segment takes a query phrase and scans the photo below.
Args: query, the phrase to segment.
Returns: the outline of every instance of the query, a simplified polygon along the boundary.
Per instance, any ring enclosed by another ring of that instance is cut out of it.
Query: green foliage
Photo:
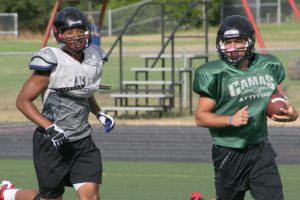
[[[209,24],[212,25],[217,25],[219,24],[220,14],[219,9],[220,11],[220,1],[218,0],[211,0],[209,6],[208,10],[208,14]]]
[[[18,13],[19,25],[19,29],[22,30],[34,32],[44,32],[50,17],[54,5],[56,1],[54,0],[43,0],[39,1],[35,0],[20,0],[16,1],[6,0],[0,0],[1,5],[0,12],[8,12],[6,13],[14,12]],[[103,1],[97,0],[90,0],[86,1],[80,0],[82,1],[62,1],[61,7],[74,6],[78,8],[84,10],[88,10],[92,8],[100,11],[101,3]]]
[[[54,5],[56,1],[54,0],[20,0],[16,1],[8,0],[0,0],[1,5],[0,12],[8,12],[6,13],[14,12],[18,13],[19,25],[19,29],[22,31],[28,31],[36,33],[41,33],[45,30],[49,20]],[[100,13],[103,0],[80,0],[76,1],[62,1],[61,7],[73,6],[85,11],[90,10],[97,11],[98,9]],[[165,3],[175,3],[182,2],[186,5],[174,6],[167,6],[166,11],[168,16],[173,18],[170,20],[177,20],[181,17],[188,5],[194,1],[188,0],[176,0],[172,1],[168,0],[159,0],[154,2]],[[187,27],[199,27],[201,24],[202,8],[199,6],[191,12],[188,17],[187,21],[184,25]],[[209,5],[209,19],[212,24],[215,24],[218,18],[218,9],[220,4],[219,0],[212,0]],[[125,6],[135,3],[142,2],[139,0],[110,0],[107,6],[108,9],[114,9]],[[129,18],[133,12],[127,13],[122,13],[119,19]],[[144,18],[151,17],[152,10],[148,12],[143,12]],[[115,23],[121,23],[120,27],[125,26],[124,21],[117,21],[117,19]],[[155,27],[159,26],[156,24],[152,24],[149,26]],[[135,30],[134,34],[142,31],[140,30]],[[159,7],[154,11],[159,13]],[[141,29],[144,31],[145,27]]]
[[[156,2],[167,3],[166,7],[165,8],[166,14],[169,16],[173,16],[173,20],[176,19],[180,19],[183,14],[185,13],[187,8],[195,2],[196,3],[201,1],[183,0],[172,0],[174,1],[166,0],[161,0]],[[185,20],[185,24],[184,22],[183,25],[186,28],[198,28],[202,25],[203,21],[202,20],[203,12],[202,3],[200,3],[191,10],[191,11],[188,15]],[[220,1],[218,0],[211,0],[208,5],[208,14],[209,24],[214,25],[218,23],[217,19],[219,18],[219,13]],[[178,6],[175,5],[178,4]]]
[[[117,0],[119,1],[114,0],[110,0],[108,4],[108,8],[111,9],[119,8],[120,7],[125,6],[136,3],[141,2],[141,0]]]

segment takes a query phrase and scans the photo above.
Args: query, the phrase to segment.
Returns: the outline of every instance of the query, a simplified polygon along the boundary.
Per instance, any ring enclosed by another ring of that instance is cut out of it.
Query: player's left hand
[[[104,127],[105,132],[107,133],[111,131],[114,127],[115,123],[113,118],[110,116],[101,111],[99,112],[98,112],[96,116],[97,116],[98,120],[101,122]]]
[[[285,114],[283,115],[275,115],[275,113],[272,117],[272,118],[274,121],[283,122],[288,122],[295,121],[298,117],[298,113],[293,106],[293,105],[288,102],[287,103],[288,107],[287,109],[281,108],[280,110]]]

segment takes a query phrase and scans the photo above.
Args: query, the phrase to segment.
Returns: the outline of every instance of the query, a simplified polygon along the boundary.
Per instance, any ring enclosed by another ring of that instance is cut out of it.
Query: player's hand
[[[235,113],[232,117],[232,124],[230,125],[237,127],[244,125],[246,125],[248,122],[249,116],[248,109],[247,111],[248,107],[249,106],[246,106],[244,107]]]
[[[285,114],[283,115],[275,115],[275,113],[272,117],[272,118],[274,121],[283,122],[288,122],[295,121],[298,117],[298,113],[295,109],[291,103],[287,102],[287,107],[288,105],[287,109],[281,108],[279,109]]]
[[[51,140],[56,149],[60,149],[60,146],[69,140],[65,132],[55,124],[52,125],[46,128],[46,134]]]
[[[101,122],[104,127],[105,132],[107,133],[111,131],[114,127],[115,123],[113,118],[110,116],[101,111],[99,112],[98,112],[96,116],[100,122]]]

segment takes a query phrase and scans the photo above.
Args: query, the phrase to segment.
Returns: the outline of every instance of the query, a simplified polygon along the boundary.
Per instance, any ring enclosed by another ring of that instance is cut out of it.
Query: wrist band
[[[229,118],[229,125],[232,126],[232,115],[230,115]]]

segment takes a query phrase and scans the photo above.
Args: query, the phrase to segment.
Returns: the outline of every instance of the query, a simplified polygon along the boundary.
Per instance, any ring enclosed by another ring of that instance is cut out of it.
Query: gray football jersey
[[[88,97],[92,96],[94,92],[98,89],[101,81],[103,61],[102,60],[104,56],[103,51],[94,46],[91,46],[84,50],[84,59],[82,63],[79,62],[58,48],[44,48],[34,55],[30,64],[30,69],[37,70],[51,70],[50,78],[48,87],[43,96],[43,107],[42,114],[55,123],[64,130],[69,137],[70,141],[74,141],[90,135],[92,131],[88,120],[90,109],[88,101]],[[77,90],[63,91],[58,89],[62,88],[78,86],[79,85],[84,85],[84,88]]]
[[[47,98],[44,99],[44,106],[42,112],[43,115],[63,129],[69,137],[70,141],[74,141],[90,135],[92,132],[90,125],[88,121],[90,107],[89,106],[87,98],[79,98],[68,95],[63,92],[59,91],[51,91],[47,94]]]

